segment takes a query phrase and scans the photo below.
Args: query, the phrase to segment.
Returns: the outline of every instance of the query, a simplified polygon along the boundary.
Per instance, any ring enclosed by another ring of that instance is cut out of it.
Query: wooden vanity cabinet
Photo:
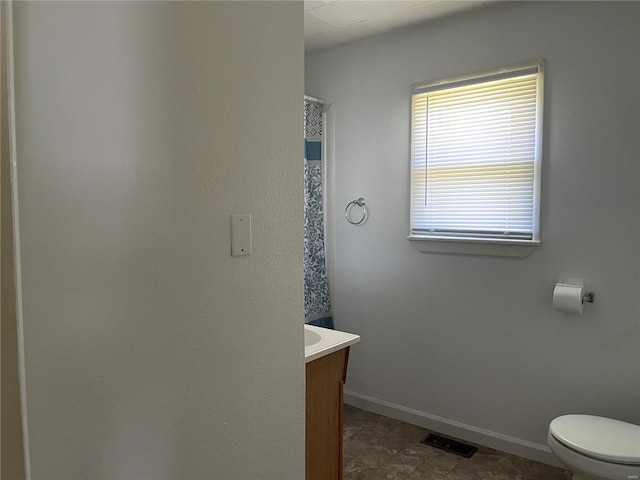
[[[342,480],[343,416],[343,389],[346,376],[349,352],[349,346],[335,352],[312,361],[306,364],[306,421],[305,476],[306,480]]]

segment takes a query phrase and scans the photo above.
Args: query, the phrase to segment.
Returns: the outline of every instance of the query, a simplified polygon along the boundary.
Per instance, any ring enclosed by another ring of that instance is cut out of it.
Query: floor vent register
[[[421,443],[461,456],[466,458],[470,458],[475,454],[478,449],[476,447],[451,439],[442,436],[437,434],[429,434]]]

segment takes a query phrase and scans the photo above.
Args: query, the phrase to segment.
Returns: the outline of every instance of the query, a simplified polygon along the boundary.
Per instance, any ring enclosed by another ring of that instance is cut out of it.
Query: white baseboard
[[[472,426],[374,398],[344,390],[344,403],[378,414],[423,427],[430,430],[467,441],[557,467],[562,467],[550,450],[547,446],[535,443]]]

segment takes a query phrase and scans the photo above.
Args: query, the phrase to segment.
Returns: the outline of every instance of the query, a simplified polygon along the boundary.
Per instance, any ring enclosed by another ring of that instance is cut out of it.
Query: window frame
[[[410,140],[411,149],[410,153],[409,234],[407,238],[415,248],[422,252],[515,257],[525,257],[541,244],[540,230],[541,170],[543,144],[544,80],[546,63],[543,58],[531,61],[478,73],[412,84],[410,121],[411,125]],[[413,156],[414,146],[414,95],[427,92],[483,83],[494,80],[536,73],[538,74],[536,89],[535,149],[533,165],[534,174],[533,185],[533,202],[532,239],[487,238],[468,236],[462,237],[421,234],[413,234],[413,203],[414,187],[413,183],[415,165]]]

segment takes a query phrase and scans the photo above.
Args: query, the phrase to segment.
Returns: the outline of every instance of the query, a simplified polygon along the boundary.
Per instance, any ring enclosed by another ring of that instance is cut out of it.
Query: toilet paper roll
[[[576,285],[557,283],[554,289],[553,298],[553,308],[556,310],[568,313],[582,314],[584,306],[584,286],[580,285]]]

